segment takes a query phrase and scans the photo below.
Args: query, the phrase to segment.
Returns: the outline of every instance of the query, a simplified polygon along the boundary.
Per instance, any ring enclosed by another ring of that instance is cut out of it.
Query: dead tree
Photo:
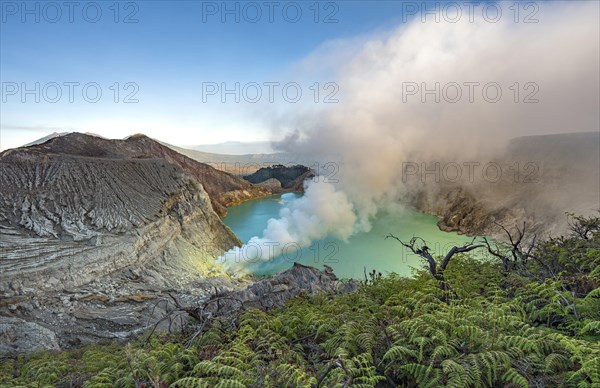
[[[436,260],[429,251],[425,241],[419,237],[414,237],[407,243],[403,242],[400,238],[390,234],[384,238],[392,238],[396,240],[415,254],[426,260],[430,274],[437,280],[440,282],[440,287],[445,291],[450,291],[451,288],[445,279],[444,273],[450,261],[455,254],[468,252],[478,248],[485,247],[483,244],[474,244],[475,238],[469,243],[467,243],[462,246],[455,246],[450,249],[443,258],[439,266]],[[418,248],[417,243],[421,241],[422,245]]]
[[[535,233],[527,245],[525,242],[527,233],[527,225],[524,221],[522,228],[517,225],[515,234],[511,233],[508,229],[499,223],[494,223],[503,230],[508,238],[508,250],[502,250],[497,243],[494,250],[488,240],[484,236],[483,240],[490,254],[498,258],[502,261],[503,267],[505,272],[509,272],[514,270],[519,266],[526,267],[530,259],[534,259],[547,268],[552,274],[552,269],[548,267],[545,263],[540,260],[532,253],[537,241],[537,237]]]
[[[230,326],[234,326],[242,311],[244,306],[244,301],[232,296],[222,295],[215,289],[215,293],[212,297],[200,304],[200,303],[190,306],[182,305],[178,299],[170,293],[166,293],[172,300],[175,308],[169,310],[169,303],[165,300],[159,300],[155,305],[152,311],[162,302],[166,302],[166,314],[153,325],[149,333],[142,342],[141,346],[144,347],[148,342],[160,324],[169,319],[169,332],[174,318],[186,315],[192,318],[198,322],[199,328],[195,331],[190,340],[186,343],[185,347],[189,348],[197,337],[203,334],[205,327],[218,317],[230,316],[231,324]],[[229,303],[220,303],[225,301],[229,301]]]
[[[572,213],[567,213],[567,221],[572,235],[586,241],[590,240],[591,236],[596,232],[600,231],[600,217],[596,216],[587,217],[583,216],[578,216]],[[600,214],[600,209],[598,211]]]
[[[527,227],[525,221],[522,228],[516,227],[516,234],[514,235],[505,227],[498,223],[496,223],[506,234],[509,241],[508,248],[503,251],[497,243],[496,249],[492,249],[491,245],[487,239],[483,238],[489,253],[501,259],[503,263],[505,273],[513,271],[519,271],[527,276],[532,277],[541,283],[545,282],[549,278],[556,280],[561,280],[561,276],[558,270],[553,268],[543,256],[543,251],[540,255],[532,253],[537,246],[537,236],[534,234],[528,243],[525,244]],[[580,238],[585,241],[589,241],[589,235],[600,228],[600,218],[594,217],[589,218],[573,216],[572,214],[566,213],[575,220],[568,219],[572,235]],[[576,319],[579,320],[580,316],[577,310],[576,292],[567,288],[561,281],[559,288],[563,291],[555,290],[560,299],[559,304],[572,310]],[[540,272],[535,269],[528,268],[528,263],[532,260],[539,264],[541,268],[545,269],[547,273]],[[573,300],[571,303],[563,294],[571,293]]]

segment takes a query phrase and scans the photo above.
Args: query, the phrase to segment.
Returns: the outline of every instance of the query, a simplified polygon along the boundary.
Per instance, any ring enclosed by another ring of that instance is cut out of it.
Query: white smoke
[[[346,238],[356,231],[369,230],[369,222],[384,202],[396,198],[403,187],[401,181],[402,165],[416,157],[433,160],[448,159],[468,160],[486,155],[512,137],[531,134],[593,131],[599,128],[599,37],[598,2],[539,2],[538,23],[516,23],[508,8],[513,4],[499,3],[505,15],[499,22],[491,23],[476,15],[474,23],[464,16],[456,23],[415,20],[381,36],[364,39],[355,54],[348,55],[348,44],[327,42],[326,47],[341,49],[337,56],[345,61],[337,64],[340,102],[325,110],[316,109],[311,113],[303,109],[298,117],[290,111],[286,126],[280,119],[275,126],[293,129],[285,140],[276,144],[283,150],[316,156],[340,154],[339,184],[310,184],[303,198],[291,203],[276,220],[271,220],[262,237],[256,237],[250,242],[295,242],[302,246],[327,235]],[[452,83],[462,86],[462,98],[457,102],[448,102],[443,95],[437,103],[434,95],[408,94],[407,83],[434,89],[437,82],[442,86]],[[483,95],[482,86],[489,83],[499,84],[503,95],[499,102],[491,103],[494,93]],[[323,50],[318,49],[303,62],[304,68],[313,68]],[[467,95],[469,81],[478,83],[471,103]],[[525,103],[524,99],[533,92],[537,103]],[[326,60],[329,65],[335,56],[329,50]]]
[[[285,250],[302,248],[308,246],[314,241],[324,236],[330,236],[346,241],[353,233],[356,220],[353,207],[344,192],[336,190],[333,184],[317,180],[316,182],[309,181],[306,185],[305,195],[292,201],[280,210],[279,219],[271,218],[261,237],[256,236],[243,246],[233,248],[218,260],[229,266],[240,263],[254,262],[258,260],[269,260],[281,255]]]

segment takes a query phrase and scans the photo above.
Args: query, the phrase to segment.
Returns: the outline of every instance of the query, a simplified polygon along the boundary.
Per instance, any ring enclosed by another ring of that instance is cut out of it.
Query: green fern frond
[[[527,388],[529,387],[529,383],[527,379],[522,375],[518,373],[515,369],[511,368],[510,367],[502,376],[502,381],[515,385],[522,388]]]
[[[207,382],[201,378],[191,377],[187,377],[178,380],[170,386],[176,388],[176,387],[187,388],[206,388],[213,387]]]

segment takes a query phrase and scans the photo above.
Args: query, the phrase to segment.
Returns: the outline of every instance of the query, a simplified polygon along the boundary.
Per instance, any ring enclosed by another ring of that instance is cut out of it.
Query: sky
[[[238,141],[244,142],[287,139],[308,125],[325,121],[324,111],[357,112],[369,106],[369,97],[387,89],[386,98],[405,86],[402,82],[440,81],[445,68],[462,79],[446,78],[445,83],[469,81],[455,63],[444,64],[447,53],[466,57],[476,49],[495,57],[494,48],[506,46],[506,35],[518,36],[493,64],[480,56],[474,70],[482,82],[502,78],[511,84],[502,85],[505,100],[518,89],[520,99],[549,92],[534,79],[548,75],[553,61],[564,61],[567,71],[581,64],[567,61],[581,56],[552,48],[569,34],[551,24],[560,23],[572,29],[562,8],[595,3],[591,1],[494,2],[490,1],[300,1],[10,1],[0,0],[0,150],[19,146],[55,132],[73,131],[94,133],[110,138],[122,138],[138,132],[180,146]],[[581,86],[559,72],[553,75],[553,96],[560,94],[566,104],[579,97],[581,111],[547,120],[563,132],[576,120],[577,131],[597,130],[597,98],[580,98],[598,92],[596,69],[579,71],[588,82]],[[578,42],[566,42],[564,50],[586,50],[594,67],[598,60],[598,17],[583,24],[592,35],[572,35]],[[530,113],[538,109],[538,118],[550,117],[558,111],[552,106],[519,104]],[[404,30],[418,32],[407,47],[388,47],[401,39]],[[478,38],[482,25],[500,31],[482,44]],[[540,51],[530,61],[514,62],[528,55],[514,54],[531,42],[526,53]],[[533,122],[519,117],[523,112],[511,112],[516,117],[513,129]],[[540,119],[522,134],[534,134],[543,130]],[[439,65],[437,80],[423,78],[430,68]],[[513,63],[509,79],[501,74],[503,62]],[[525,79],[522,75],[546,62],[550,65]],[[392,80],[370,71],[383,66],[384,75],[396,74]],[[503,111],[490,103],[470,117],[493,107],[496,114]],[[429,112],[413,117],[415,123],[431,117]],[[444,114],[445,105],[437,104],[433,116]],[[557,39],[537,39],[558,30]],[[370,67],[360,62],[377,54]],[[411,70],[411,78],[396,72],[404,68]],[[416,54],[423,62],[412,67]],[[440,51],[440,60],[427,54]],[[408,113],[421,111],[424,106],[417,106]],[[397,51],[403,55],[394,63]],[[435,31],[447,28],[441,35]],[[357,108],[350,105],[361,101]]]
[[[17,147],[53,132],[73,131],[95,133],[111,138],[121,138],[136,133],[142,133],[177,145],[210,144],[228,141],[258,141],[281,137],[283,133],[262,119],[266,111],[282,114],[303,104],[321,102],[335,91],[334,79],[326,77],[324,63],[313,64],[322,74],[307,74],[302,67],[306,57],[331,42],[365,36],[392,28],[418,15],[414,9],[396,1],[298,1],[246,2],[176,1],[16,2],[1,0],[0,67],[2,87],[0,149]],[[298,89],[303,95],[296,103]],[[228,89],[235,92],[223,94]]]

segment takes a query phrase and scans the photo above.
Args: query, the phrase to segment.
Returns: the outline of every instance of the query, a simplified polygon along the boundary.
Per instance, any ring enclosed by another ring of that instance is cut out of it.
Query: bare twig
[[[194,341],[197,337],[198,336],[202,334],[205,327],[212,318],[212,313],[209,313],[205,320],[203,321],[201,326],[194,334],[186,344],[185,347],[187,349],[192,345]]]
[[[425,245],[425,241],[423,239],[416,237],[411,238],[409,243],[404,242],[399,238],[390,233],[385,239],[392,238],[396,240],[405,247],[411,250],[411,252],[415,254],[420,256],[426,260],[429,266],[429,270],[432,275],[437,277],[437,264],[433,256],[429,252],[429,248]],[[420,248],[416,248],[415,245],[419,240],[423,241],[423,246]]]

